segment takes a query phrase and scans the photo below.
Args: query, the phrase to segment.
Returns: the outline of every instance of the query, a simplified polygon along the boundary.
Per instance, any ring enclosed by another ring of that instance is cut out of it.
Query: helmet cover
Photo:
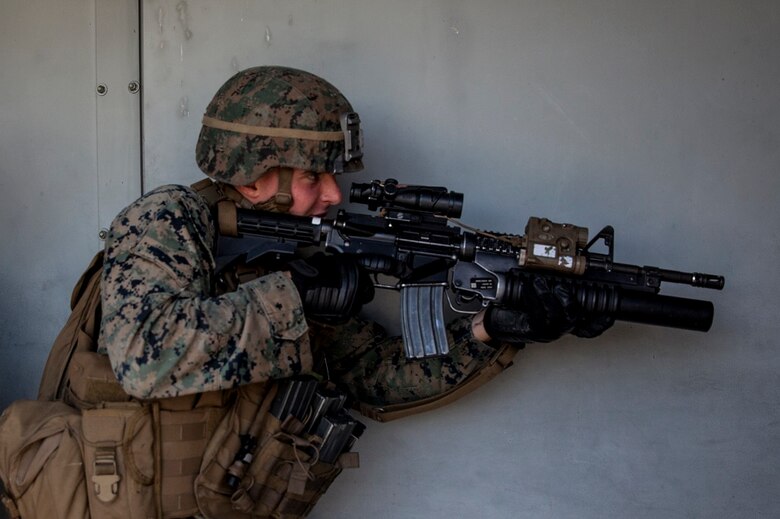
[[[358,118],[347,99],[334,86],[314,74],[291,68],[275,66],[262,66],[244,70],[231,77],[217,92],[206,110],[196,149],[196,159],[201,171],[215,180],[234,185],[246,185],[252,183],[268,170],[277,167],[295,168],[315,172],[337,173],[362,169],[362,139]]]

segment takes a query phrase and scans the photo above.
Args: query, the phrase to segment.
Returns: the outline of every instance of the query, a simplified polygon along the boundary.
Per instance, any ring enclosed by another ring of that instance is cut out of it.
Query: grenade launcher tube
[[[709,301],[638,292],[621,294],[617,309],[613,315],[618,320],[705,332],[709,330],[713,322],[714,310],[713,304]]]
[[[643,290],[632,290],[624,287],[565,278],[571,283],[574,296],[584,311],[592,315],[609,315],[618,320],[644,324],[706,332],[712,325],[714,314],[714,305],[709,301],[663,295]],[[506,277],[507,289],[499,302],[509,306],[521,304],[523,287],[526,286],[531,274],[515,272]],[[536,273],[534,275],[547,277],[558,282],[562,279],[555,276]]]

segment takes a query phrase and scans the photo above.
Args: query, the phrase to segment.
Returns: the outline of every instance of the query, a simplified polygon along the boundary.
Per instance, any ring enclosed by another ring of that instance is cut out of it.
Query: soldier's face
[[[290,214],[301,216],[324,216],[332,205],[338,205],[342,200],[342,194],[333,174],[327,173],[317,173],[297,169],[293,171],[292,188],[293,205],[290,209]]]
[[[342,200],[342,195],[333,175],[328,173],[315,173],[299,169],[294,169],[292,179],[291,190],[293,204],[289,212],[294,215],[301,216],[324,216],[332,205],[338,205]],[[239,190],[243,196],[255,204],[267,201],[278,192],[278,170],[271,170],[262,175],[256,182],[248,186],[238,186]]]

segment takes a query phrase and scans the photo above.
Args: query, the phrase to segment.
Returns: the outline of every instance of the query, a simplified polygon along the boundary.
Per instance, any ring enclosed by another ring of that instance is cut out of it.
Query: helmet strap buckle
[[[278,185],[277,192],[274,196],[274,201],[277,207],[280,212],[288,212],[293,203],[292,192],[292,185],[293,169],[288,167],[280,167],[278,173]]]
[[[285,209],[289,209],[292,205],[292,198],[291,194],[287,193],[277,193],[274,198],[276,204],[280,209],[284,208]]]

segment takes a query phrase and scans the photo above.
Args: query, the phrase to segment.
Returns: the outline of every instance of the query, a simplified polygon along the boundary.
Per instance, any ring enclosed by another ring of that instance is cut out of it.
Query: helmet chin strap
[[[285,213],[289,212],[293,202],[291,191],[292,186],[293,168],[281,167],[278,170],[278,185],[277,192],[268,200],[253,205],[252,208],[260,210]]]

